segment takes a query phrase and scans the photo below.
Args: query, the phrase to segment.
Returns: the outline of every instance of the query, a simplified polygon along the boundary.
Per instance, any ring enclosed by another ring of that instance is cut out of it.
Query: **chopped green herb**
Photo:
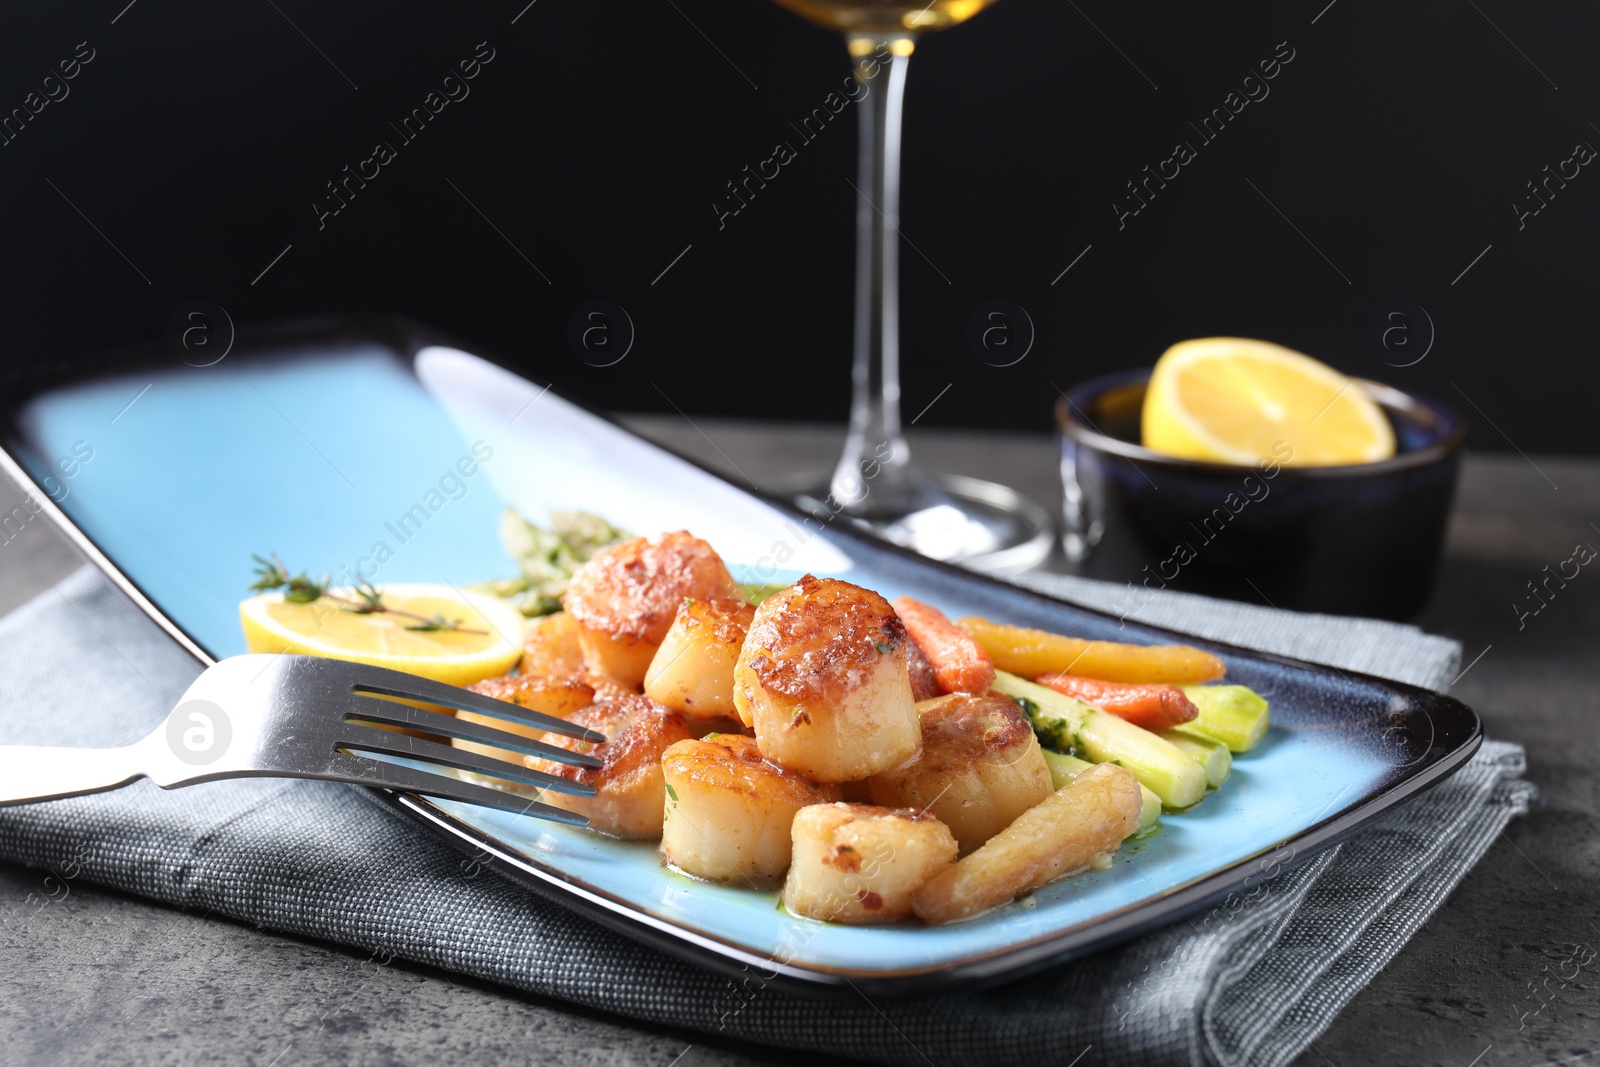
[[[880,654],[888,654],[896,647],[891,643],[875,643],[874,646]]]
[[[787,588],[787,585],[772,583],[737,583],[740,594],[750,605],[757,605],[775,593]]]
[[[327,594],[331,584],[331,577],[325,575],[320,581],[313,579],[304,571],[291,577],[281,559],[274,555],[269,559],[256,554],[251,557],[259,565],[253,570],[258,579],[247,588],[253,591],[270,591],[282,588],[284,601],[291,603],[310,603]]]
[[[419,622],[405,627],[409,631],[419,631],[426,632],[446,630],[461,630],[461,619],[446,619],[440,613],[436,613],[430,617]],[[364,612],[372,610],[385,610],[381,608],[376,609],[360,609]]]
[[[673,786],[669,783],[667,783],[665,788],[667,793],[673,802],[677,802],[679,798]]]

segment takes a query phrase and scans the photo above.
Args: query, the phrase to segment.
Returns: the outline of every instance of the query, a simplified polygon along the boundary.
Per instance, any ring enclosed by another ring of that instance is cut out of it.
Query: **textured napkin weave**
[[[115,792],[0,810],[0,858],[80,872],[108,886],[298,935],[318,937],[651,1021],[757,1041],[893,1063],[955,1065],[1284,1064],[1300,1052],[1426,919],[1531,796],[1519,747],[1488,741],[1475,759],[1449,780],[1352,839],[1298,867],[1277,867],[1212,909],[1123,946],[990,991],[905,1002],[828,1002],[797,998],[765,986],[758,971],[734,980],[645,948],[504,880],[350,786],[302,781],[242,780],[165,792],[144,781]],[[132,742],[160,721],[199,668],[96,573],[86,570],[0,621],[0,743],[106,745]],[[1225,639],[1441,688],[1456,669],[1458,646],[1405,626],[1283,613],[1176,595],[1151,599],[1097,583],[1043,576],[1028,580],[1046,592]]]

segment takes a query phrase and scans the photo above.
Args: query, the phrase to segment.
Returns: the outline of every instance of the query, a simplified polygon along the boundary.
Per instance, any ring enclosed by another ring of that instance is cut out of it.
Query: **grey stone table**
[[[1455,692],[1481,712],[1492,735],[1524,743],[1544,804],[1512,827],[1397,959],[1360,995],[1295,1067],[1424,1064],[1454,1067],[1600,1062],[1600,989],[1595,964],[1564,986],[1550,977],[1579,945],[1600,945],[1600,682],[1600,574],[1583,573],[1520,629],[1512,605],[1546,566],[1567,558],[1579,540],[1600,545],[1600,462],[1476,454],[1467,463],[1438,592],[1419,624],[1462,641],[1468,665]],[[191,1064],[220,1062],[285,1067],[315,1064],[631,1065],[814,1064],[817,1058],[650,1027],[413,966],[364,967],[362,955],[132,898],[79,882],[65,900],[30,917],[27,940],[0,949],[0,1064]],[[710,466],[761,482],[830,462],[838,430],[640,416],[633,426]],[[1055,511],[1060,501],[1052,442],[1044,436],[930,431],[912,438],[919,456],[931,468],[1006,481]],[[80,564],[70,548],[40,522],[0,549],[0,611],[45,590]],[[44,872],[0,864],[0,919],[22,920]]]

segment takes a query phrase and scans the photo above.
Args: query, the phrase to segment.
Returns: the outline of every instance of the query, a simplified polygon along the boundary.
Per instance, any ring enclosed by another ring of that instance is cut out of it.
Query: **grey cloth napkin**
[[[650,1021],[773,1044],[892,1063],[949,1065],[1284,1064],[1305,1048],[1426,919],[1532,796],[1519,746],[1492,742],[1451,779],[1339,847],[1298,866],[1275,867],[1216,908],[1112,950],[985,992],[906,1002],[816,1001],[766,987],[757,971],[733,980],[636,944],[498,877],[350,786],[300,781],[242,780],[164,792],[145,781],[105,794],[0,810],[0,857],[75,874],[124,891],[298,935],[322,938]],[[0,743],[107,745],[131,742],[160,722],[199,667],[96,573],[86,569],[0,621]],[[1053,594],[1214,636],[1440,688],[1450,680],[1459,647],[1406,626],[1284,613],[1175,595],[1153,598],[1092,582],[1036,575],[1027,582]]]

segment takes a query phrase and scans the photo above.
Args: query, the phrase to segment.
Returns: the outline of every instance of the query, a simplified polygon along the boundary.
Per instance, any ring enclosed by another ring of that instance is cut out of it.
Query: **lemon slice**
[[[381,587],[384,605],[428,618],[438,615],[447,620],[459,620],[460,630],[411,630],[418,620],[392,612],[365,614],[348,611],[327,597],[310,603],[289,603],[277,592],[255,596],[240,602],[240,617],[247,645],[251,653],[283,653],[322,656],[395,669],[460,687],[505,673],[518,662],[523,621],[519,612],[496,598],[462,591],[446,585],[420,584],[389,584]]]
[[[1207,338],[1182,342],[1166,350],[1152,373],[1142,412],[1143,445],[1177,457],[1246,465],[1267,461],[1298,466],[1358,464],[1392,458],[1396,442],[1388,419],[1359,383],[1305,355],[1272,343],[1240,338]]]

